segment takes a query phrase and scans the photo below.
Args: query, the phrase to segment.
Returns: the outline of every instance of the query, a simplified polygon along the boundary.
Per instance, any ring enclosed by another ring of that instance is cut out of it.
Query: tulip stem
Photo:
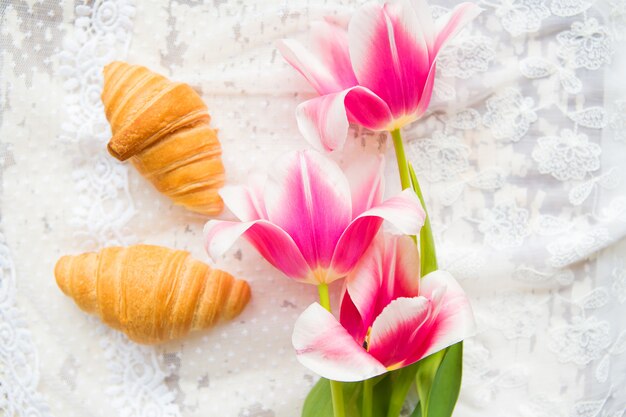
[[[330,300],[329,295],[328,284],[324,283],[320,283],[318,286],[318,291],[319,295],[320,305],[330,312],[331,312]]]
[[[400,129],[395,129],[390,132],[392,137],[400,175],[401,185],[403,190],[411,187],[411,183],[409,173],[408,166],[404,150]]]
[[[330,380],[330,384],[332,397],[333,409],[334,417],[345,417],[344,401],[343,394],[343,386],[342,382]]]
[[[372,417],[372,403],[373,385],[373,381],[371,378],[363,381],[363,392],[362,413],[362,417]]]
[[[343,394],[343,384],[338,381],[329,380],[330,384],[334,417],[345,417],[344,401]],[[320,283],[318,286],[320,305],[331,313],[331,309],[329,293],[328,284],[324,283]]]

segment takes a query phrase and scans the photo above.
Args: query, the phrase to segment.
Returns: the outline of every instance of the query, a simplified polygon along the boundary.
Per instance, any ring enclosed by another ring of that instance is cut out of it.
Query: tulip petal
[[[406,0],[402,0],[395,3],[388,3],[384,5],[368,4],[358,10],[349,25],[349,41],[352,64],[359,84],[370,89],[387,104],[396,119],[413,114],[419,102],[430,68],[429,49],[415,10]]]
[[[366,352],[364,348],[358,344],[330,313],[318,304],[314,303],[305,310],[296,321],[292,338],[293,345],[296,350],[297,358],[301,364],[323,377],[338,381],[358,381],[370,378],[386,372],[385,367],[378,361]]]
[[[331,268],[338,276],[342,276],[350,272],[355,266],[376,235],[383,221],[386,220],[399,229],[403,234],[412,235],[418,234],[425,218],[425,213],[415,193],[409,188],[397,195],[361,214],[350,223],[339,240],[332,258]]]
[[[424,331],[423,327],[427,327],[432,308],[430,301],[420,296],[412,298],[398,298],[385,307],[381,314],[377,317],[372,326],[369,342],[369,353],[390,369],[397,369],[413,363],[421,358],[413,359],[414,345],[419,342],[421,337],[428,336]]]
[[[296,116],[299,128],[305,139],[317,149],[329,151],[342,148],[348,133],[349,123],[348,116],[352,121],[372,130],[383,130],[392,120],[392,116],[386,103],[366,88],[360,87],[353,87],[337,93],[321,96],[301,103],[296,110]]]
[[[433,91],[434,84],[436,73],[436,62],[433,62],[432,66],[430,69],[424,88],[423,93],[421,97],[418,105],[415,111],[415,119],[420,118],[427,110],[431,100]]]
[[[311,26],[313,52],[308,51],[303,45],[296,41],[287,39],[278,42],[277,47],[285,59],[304,76],[307,80],[316,90],[321,95],[337,92],[356,85],[356,78],[352,69],[349,55],[347,31],[339,26],[326,21],[324,22],[315,22]]]
[[[287,154],[276,162],[265,186],[264,199],[269,220],[281,228],[292,238],[312,270],[319,268],[325,269],[330,266],[335,247],[345,229],[350,223],[352,210],[350,196],[350,189],[347,179],[336,163],[316,152],[310,151],[301,151]]]
[[[385,163],[383,154],[378,154],[373,157],[360,157],[351,163],[344,171],[347,178],[350,184],[352,196],[352,218],[356,217],[360,214],[382,202],[384,190],[384,165]]]
[[[430,61],[432,62],[434,56],[433,51],[435,40],[435,25],[432,16],[432,11],[426,0],[411,0],[411,5],[418,21],[418,25],[421,30],[421,33],[428,48]]]
[[[435,300],[438,292],[443,293],[435,308],[438,312],[431,345],[422,356],[427,356],[473,335],[476,327],[473,314],[469,300],[463,289],[449,272],[441,270],[437,270],[427,275],[421,280],[420,295]],[[441,290],[445,287],[445,292]]]
[[[251,185],[245,186],[226,186],[221,189],[219,193],[225,204],[239,220],[246,222],[267,218],[262,192],[263,188],[261,185],[265,181],[253,176],[254,181]]]
[[[370,324],[366,325],[354,303],[351,298],[349,293],[344,289],[344,290],[341,296],[340,311],[340,323],[357,342],[358,344],[362,345],[368,331]]]
[[[437,34],[434,47],[435,55],[444,46],[446,42],[456,35],[462,28],[481,13],[483,9],[473,3],[466,2],[458,5],[448,14],[438,19],[435,23]]]
[[[444,271],[436,271],[423,278],[419,297],[409,298],[399,298],[391,302],[375,320],[370,335],[370,353],[390,369],[394,369],[409,365],[431,354],[441,350],[474,334],[475,325],[469,301],[461,288],[451,275]]]
[[[355,268],[346,278],[346,290],[360,315],[366,329],[371,326],[374,320],[388,304],[399,297],[416,297],[419,293],[419,278],[420,268],[419,255],[414,242],[407,236],[399,236],[383,233],[379,233]]]
[[[244,236],[268,262],[294,280],[311,283],[316,283],[313,279],[311,271],[295,243],[289,235],[279,227],[265,220],[259,220],[246,223],[214,220],[210,220],[205,226],[204,231],[207,251],[213,260],[218,259],[232,246],[239,237]]]

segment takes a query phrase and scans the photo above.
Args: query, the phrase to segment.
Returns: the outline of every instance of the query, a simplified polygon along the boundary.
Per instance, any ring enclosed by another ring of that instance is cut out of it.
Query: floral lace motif
[[[524,338],[528,338],[535,334],[537,329],[537,325],[543,313],[541,307],[534,298],[534,297],[528,294],[523,295],[510,292],[499,295],[499,297],[491,302],[489,306],[490,312],[490,322],[491,326],[502,331],[505,337],[509,339]]]
[[[537,163],[539,172],[543,174],[550,174],[555,178],[562,181],[571,180],[569,179],[582,180],[589,173],[600,169],[600,158],[601,150],[600,146],[594,143],[590,143],[587,136],[581,133],[577,134],[568,129],[564,129],[559,136],[548,136],[539,138],[533,151],[532,156]]]
[[[456,136],[447,136],[440,132],[435,132],[432,138],[426,139],[422,139],[412,142],[409,146],[415,171],[421,176],[432,182],[443,181],[454,179],[468,168],[468,158],[470,151],[469,147],[461,142]]]
[[[21,314],[15,305],[15,269],[4,235],[0,233],[0,364],[0,408],[5,416],[51,416],[48,405],[37,390],[39,379],[39,364],[37,351],[32,341],[30,333],[26,327]]]
[[[67,38],[65,49],[60,55],[61,60],[60,73],[66,78],[68,122],[64,125],[64,140],[78,150],[73,176],[79,203],[73,217],[73,224],[84,249],[95,249],[111,245],[123,245],[133,243],[135,238],[128,228],[128,223],[135,213],[133,201],[129,191],[127,166],[117,162],[106,153],[106,146],[110,133],[100,98],[102,87],[102,69],[105,64],[122,55],[130,40],[132,33],[132,20],[135,8],[129,0],[100,0],[91,5],[80,5],[76,7],[76,17],[73,36]],[[111,376],[111,385],[107,391],[113,400],[113,404],[126,417],[154,415],[172,417],[181,415],[175,401],[175,396],[167,387],[165,380],[168,375],[162,371],[154,349],[137,345],[118,332],[102,327],[102,346],[105,351]]]
[[[501,18],[502,27],[512,35],[515,36],[525,33],[538,31],[540,29],[542,20],[550,16],[550,11],[543,0],[483,0],[482,2],[489,6],[495,7],[496,15]]]
[[[559,33],[556,38],[560,45],[558,55],[574,68],[586,68],[592,70],[598,69],[604,64],[610,62],[613,51],[613,44],[610,36],[606,28],[600,25],[598,21],[594,18],[590,18],[582,22],[574,22],[571,27],[571,30]]]
[[[487,126],[491,128],[494,138],[508,141],[517,142],[526,134],[531,124],[537,120],[537,115],[533,109],[534,101],[531,97],[523,97],[518,90],[507,88],[506,90],[493,96],[487,100],[486,105],[487,111],[483,117],[483,123]]]
[[[477,73],[486,72],[491,62],[495,59],[494,44],[492,40],[483,36],[460,36],[460,39],[454,41],[448,46],[442,50],[438,57],[437,67],[443,76],[467,79]]]
[[[599,320],[594,317],[585,318],[578,316],[573,318],[572,323],[556,327],[550,330],[550,339],[548,346],[557,356],[561,362],[573,362],[578,365],[585,365],[592,361],[601,357],[603,352],[609,345],[611,341],[609,333],[610,325],[608,322]]]
[[[619,268],[615,268],[612,273],[613,279],[612,289],[617,300],[621,303],[626,303],[626,269]]]
[[[484,234],[486,243],[497,249],[502,249],[521,246],[525,237],[529,235],[529,211],[514,204],[503,204],[495,206],[491,209],[485,209],[483,215],[483,219],[479,226],[479,230]]]

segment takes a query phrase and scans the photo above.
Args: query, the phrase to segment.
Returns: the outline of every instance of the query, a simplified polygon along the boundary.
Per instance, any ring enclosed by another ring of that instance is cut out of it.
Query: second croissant
[[[150,245],[136,245],[128,247],[107,247],[96,253],[88,253],[60,258],[55,267],[55,276],[58,285],[66,295],[71,296],[82,310],[96,314],[108,325],[124,332],[133,340],[140,343],[156,343],[184,336],[191,331],[211,327],[220,319],[229,320],[239,315],[250,299],[250,288],[247,282],[236,279],[231,275],[193,259],[188,252]]]

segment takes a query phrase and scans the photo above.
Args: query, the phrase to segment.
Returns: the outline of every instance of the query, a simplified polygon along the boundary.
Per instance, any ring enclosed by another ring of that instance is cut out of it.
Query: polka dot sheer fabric
[[[173,206],[130,167],[111,158],[104,147],[110,136],[100,100],[103,65],[116,58],[139,64],[192,85],[205,99],[222,143],[228,184],[243,184],[251,174],[272,170],[272,160],[289,150],[306,148],[294,118],[295,105],[315,95],[309,86],[278,54],[273,42],[286,36],[306,41],[309,24],[327,15],[344,16],[362,2],[342,1],[193,0],[138,2],[127,0],[98,0],[89,2],[0,0],[0,364],[0,409],[8,416],[218,416],[297,417],[304,398],[318,377],[297,363],[291,344],[291,330],[297,315],[316,298],[315,288],[288,281],[242,240],[216,264],[251,283],[254,299],[239,318],[213,329],[155,347],[140,346],[83,313],[55,285],[52,269],[58,256],[114,245],[144,242],[188,250],[198,259],[209,262],[203,248],[202,227],[207,219]],[[621,417],[626,407],[626,241],[626,81],[626,3],[622,0],[481,0],[484,12],[441,53],[434,101],[426,116],[403,131],[409,157],[422,183],[434,229],[440,263],[457,277],[472,300],[479,333],[465,343],[464,384],[455,416]],[[388,195],[400,189],[390,142],[385,135],[354,128],[345,153],[333,157],[345,162],[369,153],[386,153]],[[434,16],[444,14],[455,2],[440,0],[431,3]]]

